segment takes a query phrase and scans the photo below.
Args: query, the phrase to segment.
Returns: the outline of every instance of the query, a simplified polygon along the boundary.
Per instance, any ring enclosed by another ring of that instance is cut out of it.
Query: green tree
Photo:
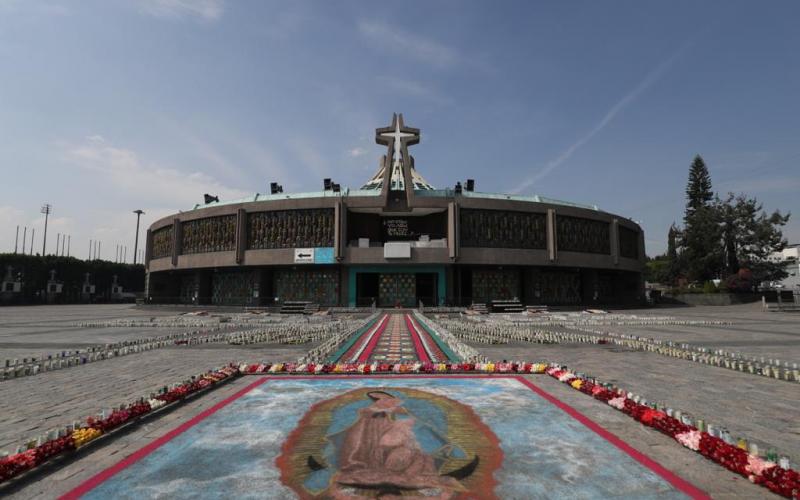
[[[651,283],[659,283],[664,284],[669,283],[669,271],[670,263],[668,257],[665,255],[660,255],[653,258],[646,257],[644,276],[645,280]]]
[[[719,211],[713,202],[714,198],[710,176],[704,161],[698,154],[694,159],[691,166],[686,191],[687,202],[684,217],[684,228],[681,234],[682,259],[682,265],[689,279],[695,281],[706,281],[718,276],[722,267],[722,254],[720,246],[721,236],[721,229],[719,221]]]
[[[704,161],[700,155],[696,155],[690,168],[689,177],[686,190],[686,194],[687,202],[685,219],[693,215],[699,210],[701,210],[709,206],[714,197],[710,175]]]
[[[681,264],[677,249],[678,243],[678,239],[680,235],[680,231],[674,223],[670,227],[668,234],[668,245],[666,257],[668,264],[668,268],[666,272],[665,283],[674,284],[681,273]]]
[[[751,198],[743,194],[735,195],[730,192],[724,201],[717,199],[716,205],[721,223],[722,239],[727,275],[737,274],[742,267],[752,271],[752,278],[755,283],[780,280],[786,276],[783,263],[770,260],[771,255],[784,249],[787,243],[783,236],[781,228],[789,221],[790,214],[783,215],[778,210],[768,215],[756,198]]]

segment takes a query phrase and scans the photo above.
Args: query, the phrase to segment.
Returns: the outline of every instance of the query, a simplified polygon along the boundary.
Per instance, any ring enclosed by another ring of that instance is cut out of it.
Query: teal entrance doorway
[[[436,306],[444,303],[445,293],[445,273],[442,267],[413,266],[405,267],[380,268],[379,266],[351,268],[349,272],[349,306],[369,307],[374,304],[378,307],[417,307],[421,301],[426,306]]]

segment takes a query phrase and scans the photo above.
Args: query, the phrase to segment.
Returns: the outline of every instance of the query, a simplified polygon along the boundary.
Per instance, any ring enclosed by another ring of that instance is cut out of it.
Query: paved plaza
[[[632,350],[619,345],[574,343],[542,344],[517,341],[506,344],[468,343],[488,359],[556,362],[726,428],[735,436],[742,436],[791,457],[794,468],[800,458],[800,425],[797,420],[800,385],[647,352]],[[290,344],[263,342],[235,345],[225,341],[194,345],[171,345],[153,350],[0,382],[0,412],[3,424],[0,430],[0,449],[11,451],[28,438],[145,395],[163,386],[230,362],[295,361],[319,343]],[[94,306],[14,307],[0,309],[0,359],[31,357],[166,334],[196,332],[200,327],[99,326],[118,320],[143,321],[176,318],[175,310],[118,305]],[[763,312],[757,304],[737,306],[626,310],[625,315],[671,317],[677,322],[706,322],[710,324],[608,325],[592,327],[616,334],[637,335],[772,358],[791,363],[800,362],[800,314]],[[771,493],[682,447],[669,438],[636,423],[623,414],[546,376],[529,376],[534,383],[587,416],[672,471],[717,498],[771,498]],[[87,456],[13,493],[16,498],[49,498],[70,490],[107,466],[250,383],[253,379],[246,376],[102,446]],[[410,350],[421,331],[406,330],[400,315],[392,315],[384,338],[377,334],[373,347],[376,353],[392,348]],[[365,331],[363,343],[368,344],[371,331]]]

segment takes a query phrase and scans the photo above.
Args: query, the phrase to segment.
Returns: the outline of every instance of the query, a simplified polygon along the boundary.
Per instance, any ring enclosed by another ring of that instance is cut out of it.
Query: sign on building
[[[312,264],[315,262],[314,257],[314,248],[296,248],[294,251],[294,263],[299,264]]]
[[[335,263],[334,256],[334,247],[319,247],[314,249],[314,263],[319,264],[331,264]]]
[[[389,259],[411,259],[411,247],[410,242],[388,242],[384,244],[384,258]]]

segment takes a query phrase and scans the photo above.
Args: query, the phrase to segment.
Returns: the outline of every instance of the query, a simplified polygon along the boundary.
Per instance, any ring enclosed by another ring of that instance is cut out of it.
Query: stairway
[[[490,312],[489,311],[485,303],[473,303],[470,308],[472,310],[480,314],[487,314]]]
[[[522,313],[525,309],[521,302],[518,300],[491,300],[491,313]]]
[[[528,305],[525,310],[529,313],[545,313],[549,311],[549,309],[547,305]]]
[[[280,311],[281,314],[306,314],[306,307],[311,304],[311,302],[303,301],[287,301],[282,304]]]

